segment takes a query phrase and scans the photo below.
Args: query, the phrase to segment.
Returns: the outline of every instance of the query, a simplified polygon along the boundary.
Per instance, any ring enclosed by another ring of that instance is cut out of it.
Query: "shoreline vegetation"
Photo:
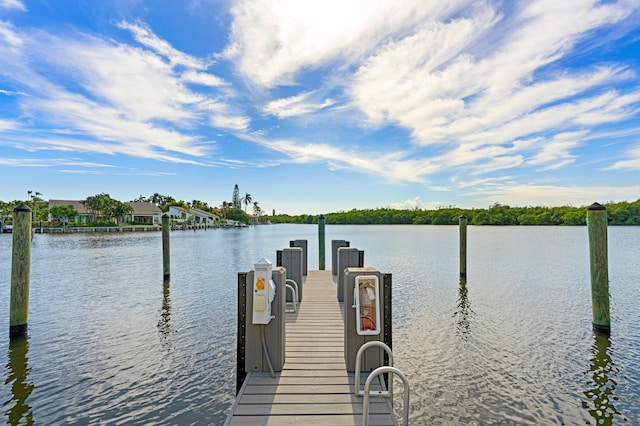
[[[513,207],[496,203],[487,208],[475,208],[467,209],[454,206],[445,206],[435,209],[395,209],[389,208],[355,209],[324,214],[326,224],[362,225],[391,224],[432,225],[458,225],[460,216],[466,216],[468,225],[515,226],[586,226],[586,206],[567,206],[547,207],[543,206]],[[186,202],[157,194],[147,198],[142,196],[132,201],[153,203],[164,212],[174,205],[190,208],[198,208],[218,215],[224,220],[231,219],[243,224],[275,224],[282,223],[305,224],[318,224],[318,215],[302,214],[298,215],[276,214],[275,209],[271,216],[264,212],[248,193],[241,198],[236,184],[231,202],[223,202],[220,208],[210,207],[206,203],[196,200]],[[632,202],[609,202],[603,204],[607,211],[608,225],[619,226],[640,226],[640,199]],[[67,219],[78,213],[73,211],[54,214],[55,218],[63,218],[67,225],[73,227],[135,227],[143,224],[106,220],[93,220],[88,223],[75,223]],[[59,224],[46,221],[50,212],[47,200],[35,197],[25,202],[36,210],[33,226],[38,226],[37,222],[42,221],[44,228],[57,228]],[[20,201],[7,203],[0,201],[0,221],[4,225],[11,224],[10,212]],[[249,216],[242,208],[242,202],[246,208],[253,203],[253,217]],[[100,211],[98,217],[110,217],[114,215],[109,209],[109,214]],[[108,194],[99,194],[99,197],[111,200]],[[81,201],[86,203],[97,196]]]
[[[455,225],[459,223],[459,217],[463,215],[467,217],[468,224],[472,225],[527,226],[585,226],[587,216],[586,212],[587,206],[576,207],[570,206],[548,207],[513,207],[496,203],[486,209],[480,208],[466,209],[450,206],[432,210],[415,209],[405,210],[383,208],[343,211],[324,215],[326,224],[364,225],[378,224]],[[609,225],[620,226],[640,226],[640,199],[632,202],[605,203]],[[267,216],[272,223],[318,224],[318,215],[283,215]]]

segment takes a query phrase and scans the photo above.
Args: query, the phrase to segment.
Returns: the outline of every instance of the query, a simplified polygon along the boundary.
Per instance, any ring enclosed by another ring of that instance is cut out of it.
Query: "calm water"
[[[609,339],[592,334],[587,236],[585,227],[468,227],[468,281],[461,284],[458,277],[458,229],[454,226],[326,226],[327,268],[331,265],[331,239],[345,239],[365,253],[365,264],[393,274],[394,354],[397,366],[408,375],[411,385],[411,424],[640,424],[640,268],[640,227],[609,228],[609,267],[613,331]],[[169,287],[162,284],[161,233],[35,235],[32,250],[29,333],[27,342],[8,345],[8,311],[11,265],[11,235],[0,235],[0,330],[7,330],[0,344],[4,383],[0,390],[5,423],[16,424],[222,424],[233,401],[235,386],[236,281],[238,271],[247,271],[263,256],[275,262],[275,253],[294,239],[309,240],[309,269],[318,269],[317,227],[312,225],[272,225],[245,229],[175,232],[171,234],[172,278]]]

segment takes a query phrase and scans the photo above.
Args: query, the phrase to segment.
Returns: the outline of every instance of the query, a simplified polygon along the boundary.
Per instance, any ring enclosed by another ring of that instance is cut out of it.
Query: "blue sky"
[[[196,198],[215,206],[231,199],[235,183],[268,213],[311,214],[379,207],[405,208],[486,207],[494,203],[522,206],[588,205],[594,203],[640,199],[640,6],[637,0],[603,1],[579,0],[476,1],[300,0],[180,0],[44,1],[0,0],[0,200],[26,199],[28,190],[39,191],[45,199],[81,199],[104,192],[123,202],[157,193],[188,201]]]

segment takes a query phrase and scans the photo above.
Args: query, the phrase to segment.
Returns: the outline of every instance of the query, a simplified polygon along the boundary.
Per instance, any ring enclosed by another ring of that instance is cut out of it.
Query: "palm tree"
[[[226,220],[227,211],[229,207],[229,203],[227,201],[223,201],[222,206],[223,219]]]
[[[260,207],[259,208],[259,204],[257,201],[253,203],[253,206],[254,218],[256,225],[259,221],[259,217],[262,211]]]
[[[246,215],[246,213],[247,205],[251,204],[252,200],[251,194],[247,193],[245,195],[241,200],[244,204],[245,205],[245,209],[244,210]]]

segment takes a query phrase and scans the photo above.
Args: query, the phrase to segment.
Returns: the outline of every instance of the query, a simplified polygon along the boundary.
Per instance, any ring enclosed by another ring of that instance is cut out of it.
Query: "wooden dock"
[[[286,358],[283,371],[272,378],[270,373],[249,372],[224,425],[288,425],[295,424],[318,425],[362,425],[363,398],[354,396],[354,374],[346,371],[344,356],[344,334],[343,307],[336,297],[337,290],[330,271],[309,271],[304,287],[304,297],[296,313],[288,313],[286,324]],[[384,398],[371,398],[369,425],[397,425],[389,399]],[[361,381],[363,385],[367,375],[362,374]]]

